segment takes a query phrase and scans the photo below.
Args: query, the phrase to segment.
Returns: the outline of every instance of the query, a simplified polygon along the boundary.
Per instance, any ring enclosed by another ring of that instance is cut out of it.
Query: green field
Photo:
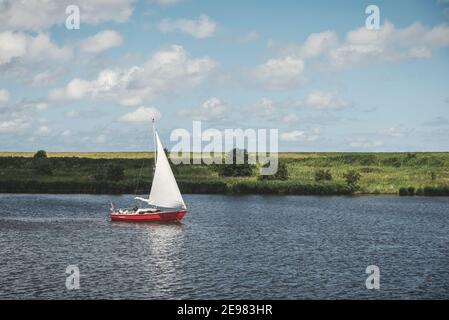
[[[219,165],[183,165],[173,166],[174,172],[182,191],[186,193],[211,193],[324,194],[399,194],[400,188],[414,188],[413,193],[428,195],[445,195],[449,189],[449,153],[280,153],[279,158],[287,167],[288,179],[263,181],[258,178],[258,168],[254,169],[253,175],[249,177],[223,177],[219,175]],[[45,161],[51,172],[44,173],[36,169],[36,161],[33,157],[33,153],[3,152],[0,156],[0,192],[96,193],[145,193],[149,190],[152,177],[153,154],[149,152],[91,152],[81,153],[59,152],[49,152]],[[124,177],[116,181],[98,178],[98,172],[111,165],[118,165],[124,168]],[[361,175],[356,188],[349,190],[343,174],[353,169]],[[329,170],[332,176],[331,181],[315,181],[316,170]]]

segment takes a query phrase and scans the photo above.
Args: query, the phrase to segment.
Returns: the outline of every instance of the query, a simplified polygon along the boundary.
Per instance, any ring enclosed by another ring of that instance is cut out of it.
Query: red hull
[[[181,211],[165,212],[161,212],[149,214],[122,215],[111,214],[110,216],[112,221],[125,221],[142,222],[165,221],[179,221],[183,218],[187,211],[183,210]]]

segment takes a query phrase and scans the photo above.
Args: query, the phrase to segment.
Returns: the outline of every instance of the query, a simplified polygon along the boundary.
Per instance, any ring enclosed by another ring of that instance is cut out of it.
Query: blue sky
[[[279,128],[281,151],[449,151],[449,1],[290,1],[116,0],[107,3],[95,0],[51,1],[44,5],[38,0],[21,3],[16,1],[0,0],[0,151],[30,151],[41,149],[52,151],[123,151],[152,149],[150,118],[155,117],[162,140],[169,147],[175,143],[169,141],[170,132],[178,128],[192,130],[192,120],[202,120],[203,128]],[[365,26],[365,8],[371,4],[378,5],[380,12],[380,29],[368,30]],[[70,4],[77,4],[81,14],[79,30],[67,30],[65,9]]]

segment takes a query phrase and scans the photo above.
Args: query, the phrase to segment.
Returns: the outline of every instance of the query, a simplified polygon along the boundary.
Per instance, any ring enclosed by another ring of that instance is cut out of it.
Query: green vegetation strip
[[[262,177],[258,175],[260,166],[243,165],[243,167],[218,165],[173,165],[173,170],[183,193],[224,194],[308,194],[325,195],[350,194],[380,194],[440,196],[449,196],[449,153],[280,153],[280,173],[273,177]],[[7,193],[88,193],[97,194],[148,193],[151,186],[153,161],[151,152],[117,153],[50,153],[36,157],[31,153],[0,153],[0,192]]]

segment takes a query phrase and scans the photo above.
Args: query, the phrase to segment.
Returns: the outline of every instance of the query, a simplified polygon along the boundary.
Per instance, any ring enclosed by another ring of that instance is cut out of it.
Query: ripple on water
[[[59,195],[9,195],[0,195],[0,298],[40,299],[146,299],[157,298],[170,299],[197,298],[228,299],[246,298],[253,299],[368,298],[372,299],[423,298],[449,299],[449,279],[446,274],[449,267],[449,198],[354,197],[246,196],[240,197],[226,196],[186,195],[189,211],[182,224],[154,224],[112,223],[106,218],[110,201],[124,206],[132,204],[130,196]],[[81,271],[80,290],[68,292],[65,288],[65,270],[68,264],[77,264]],[[381,268],[381,290],[375,292],[365,289],[366,267],[373,263]]]

